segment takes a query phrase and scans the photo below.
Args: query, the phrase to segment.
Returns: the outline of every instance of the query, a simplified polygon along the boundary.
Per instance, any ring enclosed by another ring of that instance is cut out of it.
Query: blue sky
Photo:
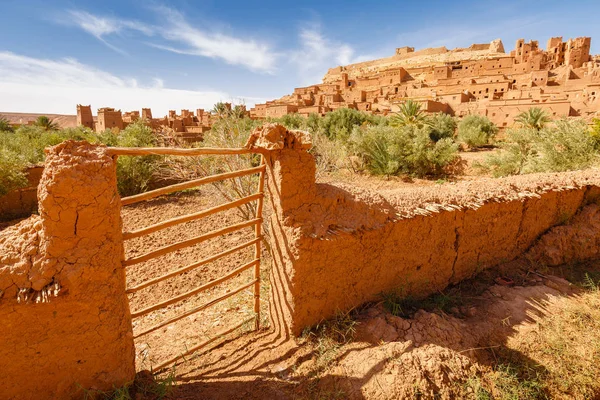
[[[501,38],[508,53],[518,38],[539,40],[542,48],[550,36],[592,36],[592,53],[600,53],[600,2],[596,0],[584,1],[521,0],[517,1],[313,1],[202,1],[182,0],[170,1],[106,0],[100,1],[0,0],[0,111],[25,112],[74,113],[76,103],[91,104],[93,109],[108,106],[129,110],[152,107],[154,115],[162,116],[171,108],[210,108],[217,100],[243,102],[250,105],[291,93],[293,88],[319,82],[328,68],[347,63],[392,55],[395,48],[408,45],[420,48],[437,46],[462,47]]]

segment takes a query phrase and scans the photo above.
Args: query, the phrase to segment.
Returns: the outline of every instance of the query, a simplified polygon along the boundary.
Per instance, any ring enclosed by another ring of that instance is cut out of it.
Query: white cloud
[[[370,59],[368,55],[356,56],[355,51],[350,45],[329,39],[323,35],[318,25],[313,25],[309,28],[303,28],[299,33],[300,49],[290,52],[290,60],[297,68],[303,84],[314,84],[320,82],[328,69],[341,65],[345,65]]]
[[[124,111],[139,110],[143,107],[151,107],[155,116],[166,115],[169,109],[192,109],[201,108],[210,109],[217,101],[236,101],[230,94],[218,91],[199,91],[164,88],[164,82],[159,78],[154,78],[150,86],[141,86],[136,79],[118,77],[106,72],[78,62],[73,59],[51,60],[33,58],[8,52],[0,52],[0,110],[13,112],[75,114],[76,104],[92,104],[93,109],[104,107],[115,107]],[[245,103],[251,107],[254,103],[265,101],[258,98],[244,98]]]
[[[161,22],[156,26],[136,21],[109,17],[97,16],[85,11],[77,10],[68,10],[71,20],[67,23],[74,24],[101,41],[110,48],[122,54],[126,54],[124,50],[108,42],[107,37],[129,31],[136,31],[144,35],[162,39],[161,43],[154,39],[149,45],[159,49],[176,53],[218,59],[232,65],[239,65],[254,71],[270,73],[274,72],[278,56],[266,42],[243,38],[220,32],[211,32],[207,30],[201,30],[189,24],[182,14],[175,10],[165,7],[153,8],[160,17]]]
[[[255,71],[273,73],[278,55],[273,52],[267,43],[249,39],[245,39],[218,32],[207,32],[191,26],[179,12],[169,8],[163,7],[158,9],[165,18],[167,23],[159,32],[163,38],[171,42],[179,43],[186,47],[177,47],[154,43],[150,44],[157,48],[177,53],[200,56],[222,60],[231,65],[240,65]]]
[[[106,17],[100,17],[81,10],[67,10],[70,17],[67,24],[74,24],[83,30],[95,37],[110,48],[125,55],[125,51],[107,41],[104,37],[114,34],[119,34],[126,30],[131,30],[143,33],[144,35],[153,36],[153,28],[147,25],[137,21]]]

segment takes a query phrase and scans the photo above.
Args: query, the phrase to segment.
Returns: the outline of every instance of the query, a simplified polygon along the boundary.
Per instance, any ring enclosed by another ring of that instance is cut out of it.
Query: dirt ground
[[[217,333],[253,317],[253,291],[249,288],[214,306],[136,339],[136,361],[138,370],[151,368],[212,337]],[[135,312],[182,294],[223,276],[254,259],[254,246],[250,246],[225,257],[143,289],[130,295],[130,309]],[[182,249],[148,261],[127,267],[127,288],[135,287],[148,280],[188,265],[250,240],[254,239],[254,229],[250,227]],[[123,207],[122,216],[125,231],[135,230],[177,216],[188,214],[212,207],[220,203],[218,195],[209,188],[185,192]],[[184,240],[243,221],[235,208],[195,221],[189,222],[126,241],[125,246],[126,258],[135,257],[172,243]],[[133,326],[135,335],[167,319],[204,304],[252,280],[254,272],[251,268],[234,278],[206,291],[164,308],[134,319]]]
[[[569,282],[553,275],[566,276],[562,268],[535,273],[530,265],[511,263],[488,271],[423,303],[399,304],[384,298],[379,303],[367,305],[329,326],[319,327],[297,339],[292,338],[265,323],[259,332],[253,332],[250,326],[223,338],[213,346],[186,357],[161,376],[174,377],[177,385],[169,398],[184,399],[354,399],[435,398],[458,398],[467,393],[464,384],[494,363],[494,349],[505,346],[509,340],[532,323],[534,315],[543,318],[550,303],[561,298],[571,298],[578,291]],[[138,370],[146,369],[187,349],[251,315],[253,294],[247,290],[232,300],[184,319],[136,341]],[[169,218],[213,206],[220,202],[215,193],[208,189],[165,197],[123,208],[124,231],[139,228]],[[135,311],[189,290],[218,277],[252,259],[252,249],[241,252],[149,288],[131,297],[131,310]],[[127,269],[128,286],[135,286],[143,281],[219,252],[225,248],[252,238],[251,230],[247,229]],[[147,240],[135,239],[126,243],[127,256],[136,256],[167,244],[241,221],[239,215],[233,211],[152,234]],[[134,333],[205,302],[250,280],[252,274],[244,273],[235,280],[219,286],[205,295],[200,295],[135,320]],[[263,286],[263,321],[268,312],[268,281]],[[390,304],[407,308],[406,315],[396,316],[390,310]],[[400,189],[392,183],[378,182],[380,191]],[[266,253],[262,267],[265,282],[270,261]],[[372,186],[368,177],[356,185]],[[436,183],[418,185],[425,188]]]

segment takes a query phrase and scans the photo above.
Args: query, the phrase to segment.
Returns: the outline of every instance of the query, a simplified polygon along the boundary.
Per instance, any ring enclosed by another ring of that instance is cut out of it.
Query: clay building
[[[94,130],[94,121],[91,109],[91,105],[84,106],[79,104],[77,106],[77,125],[86,127]]]
[[[197,109],[195,115],[193,111],[186,109],[181,110],[181,114],[179,116],[176,110],[169,110],[168,115],[162,118],[153,118],[151,108],[142,108],[141,112],[136,110],[132,111],[124,112],[107,107],[98,109],[98,115],[95,122],[91,110],[91,106],[87,106],[77,105],[77,123],[95,130],[97,132],[101,132],[107,129],[118,131],[126,128],[129,124],[141,119],[154,130],[163,130],[167,129],[174,132],[174,136],[186,142],[194,142],[202,140],[202,134],[209,130],[217,117],[210,112],[207,112],[203,109]]]
[[[106,107],[98,109],[98,113],[96,125],[95,130],[99,132],[109,129],[113,129],[120,130],[124,129],[122,114],[120,110],[116,110],[113,108]]]
[[[295,89],[293,93],[279,99],[256,105],[249,111],[252,118],[280,117],[291,112],[307,116],[312,113],[323,114],[342,107],[352,108],[371,113],[384,115],[397,111],[399,104],[409,99],[418,100],[425,112],[445,112],[459,117],[473,113],[485,115],[501,127],[511,126],[517,114],[531,107],[540,107],[554,117],[580,116],[590,118],[596,115],[600,109],[600,57],[590,55],[591,37],[582,37],[563,41],[562,36],[549,39],[545,50],[539,47],[539,41],[520,39],[516,41],[514,49],[506,53],[502,41],[498,39],[486,44],[474,44],[468,47],[449,50],[444,47],[416,50],[408,46],[396,48],[394,56],[332,68],[325,74],[322,83]]]

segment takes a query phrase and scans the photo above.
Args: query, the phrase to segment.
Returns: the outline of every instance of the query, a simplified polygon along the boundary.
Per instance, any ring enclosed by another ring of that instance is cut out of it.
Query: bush
[[[283,125],[288,129],[305,129],[306,127],[307,119],[301,115],[296,113],[287,114],[280,118],[276,118],[270,119],[270,122],[274,122],[279,123]]]
[[[444,138],[448,138],[452,139],[454,135],[457,125],[455,119],[451,115],[444,113],[440,112],[432,115],[429,120],[430,132],[430,139],[437,142],[437,141]]]
[[[500,145],[501,151],[497,154],[488,156],[483,166],[479,167],[490,172],[496,177],[520,174],[533,171],[532,160],[537,154],[536,144],[541,140],[541,135],[538,130],[531,128],[520,128],[518,129],[508,129],[505,136],[505,142]]]
[[[4,195],[13,190],[27,185],[28,181],[25,175],[24,171],[28,164],[19,154],[7,149],[0,148],[0,196]]]
[[[473,115],[468,115],[458,124],[458,137],[457,135],[458,142],[462,143],[469,147],[474,148],[481,147],[487,145],[497,132],[498,128],[485,116]]]
[[[590,134],[594,143],[595,148],[600,151],[600,119],[593,118],[592,122],[592,126],[590,130]]]
[[[364,125],[362,124],[377,125],[386,124],[387,120],[384,118],[374,116],[354,109],[344,108],[339,109],[329,113],[321,119],[320,128],[321,132],[330,139],[336,139],[345,142],[349,137],[354,127]]]
[[[534,170],[540,172],[557,172],[580,169],[591,166],[598,158],[595,141],[589,133],[586,123],[582,120],[562,120],[556,122],[554,127],[544,129],[540,137],[540,142],[537,146],[537,150],[541,155],[534,159]]]
[[[146,191],[150,182],[151,182],[158,170],[162,157],[151,155],[145,156],[122,156],[117,158],[117,177],[119,193],[123,196],[127,196],[137,194]],[[145,125],[143,121],[139,120],[130,124],[123,130],[117,134],[110,131],[103,132],[99,137],[107,145],[116,145],[122,147],[152,147],[156,146],[156,137],[151,128]]]
[[[536,172],[557,172],[580,169],[588,167],[598,160],[598,148],[594,137],[590,134],[584,121],[578,120],[564,120],[556,122],[553,126],[548,126],[539,131],[534,128],[524,128],[507,130],[505,142],[501,146],[500,154],[489,156],[481,168],[491,172],[495,177]]]
[[[312,133],[312,147],[310,151],[315,157],[317,173],[330,172],[349,167],[351,166],[351,164],[346,147],[341,145],[338,141],[331,140],[317,130],[316,132]]]
[[[14,130],[8,119],[4,117],[0,117],[0,131],[11,132]]]
[[[419,128],[415,126],[406,126],[402,128],[397,128],[386,126],[375,126],[364,128],[355,128],[350,139],[349,143],[354,153],[362,157],[369,172],[378,175],[395,175],[401,173],[423,177],[429,175],[441,175],[446,173],[446,169],[458,159],[458,146],[447,137],[434,143],[430,138],[430,132],[428,128]]]

